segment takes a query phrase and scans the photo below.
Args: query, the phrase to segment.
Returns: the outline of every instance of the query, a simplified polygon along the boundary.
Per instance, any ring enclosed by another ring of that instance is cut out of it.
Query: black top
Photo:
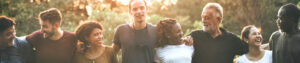
[[[300,34],[299,32],[295,34],[289,35],[285,34],[287,33],[276,32],[272,34],[273,35],[271,36],[278,37],[277,39],[273,39],[273,44],[272,42],[273,48],[273,63],[300,63]]]
[[[147,24],[146,28],[141,30],[135,30],[128,24],[125,24],[118,26],[117,30],[115,34],[114,40],[114,44],[121,48],[122,52],[122,63],[154,63],[154,57],[155,49],[154,51],[155,44],[157,40],[156,39],[156,27],[151,25],[152,24]]]
[[[240,55],[245,53],[248,52],[248,44],[244,42],[239,38],[235,35],[231,33],[225,31],[224,29],[220,28],[222,34],[216,37],[217,38],[212,38],[210,34],[201,30],[194,31],[190,34],[193,38],[194,44],[193,44],[195,51],[194,49],[194,53],[192,57],[192,63],[233,63],[234,56],[236,55]]]

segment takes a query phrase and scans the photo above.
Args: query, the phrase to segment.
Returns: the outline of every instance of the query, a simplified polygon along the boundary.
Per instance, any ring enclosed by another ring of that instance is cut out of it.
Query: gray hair
[[[222,19],[223,17],[223,10],[222,6],[218,3],[207,3],[203,8],[203,10],[208,9],[215,9],[216,12],[218,12],[218,14],[215,14],[215,17],[220,16]],[[202,10],[202,12],[203,12],[203,11]]]

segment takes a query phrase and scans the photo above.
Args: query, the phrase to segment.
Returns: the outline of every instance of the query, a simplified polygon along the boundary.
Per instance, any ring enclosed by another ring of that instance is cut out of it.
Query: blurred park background
[[[158,21],[163,19],[170,18],[176,19],[181,25],[186,36],[192,31],[202,29],[201,19],[201,15],[202,9],[206,3],[211,2],[215,2],[219,3],[223,6],[224,10],[224,17],[223,22],[220,26],[240,36],[240,32],[244,26],[249,25],[255,25],[261,29],[264,39],[263,43],[267,43],[268,39],[272,32],[278,30],[275,22],[278,9],[281,6],[288,3],[292,3],[300,7],[300,0],[146,0],[149,8],[148,16],[147,21],[155,25]],[[104,45],[111,45],[114,34],[115,29],[118,25],[127,23],[131,20],[128,13],[128,4],[129,0],[0,0],[0,15],[2,15],[14,18],[17,24],[16,29],[17,36],[25,36],[35,31],[41,29],[38,20],[38,14],[42,11],[51,8],[57,8],[62,11],[63,18],[62,29],[73,32],[76,27],[79,23],[83,21],[92,20],[100,22],[104,25]]]

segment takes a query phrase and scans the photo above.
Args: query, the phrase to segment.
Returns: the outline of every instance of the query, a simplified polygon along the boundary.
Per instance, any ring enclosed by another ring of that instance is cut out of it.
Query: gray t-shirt
[[[116,32],[115,35],[114,42],[117,46],[121,48],[122,52],[122,63],[154,63],[154,55],[155,51],[154,48],[156,41],[156,36],[155,32],[156,32],[155,26],[150,25],[152,24],[147,24],[146,28],[141,30],[135,30],[130,27],[129,24],[123,24],[118,27]]]

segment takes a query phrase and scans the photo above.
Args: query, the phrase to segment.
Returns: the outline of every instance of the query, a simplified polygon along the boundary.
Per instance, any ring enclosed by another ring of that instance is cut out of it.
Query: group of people
[[[158,21],[157,26],[147,23],[146,18],[148,9],[146,1],[142,0],[131,0],[129,3],[129,14],[132,18],[132,22],[127,24],[122,24],[117,27],[115,32],[112,46],[107,46],[102,44],[103,36],[103,30],[105,30],[99,22],[95,21],[85,21],[79,24],[74,32],[65,31],[61,29],[62,16],[60,10],[53,8],[40,12],[38,16],[41,29],[30,34],[25,37],[15,37],[15,26],[16,24],[13,19],[3,16],[0,17],[0,63],[119,63],[117,55],[121,50],[122,56],[121,63],[234,63],[232,62],[241,63],[300,63],[300,41],[300,31],[298,27],[298,22],[300,15],[300,11],[295,4],[286,4],[279,8],[277,23],[279,30],[272,34],[269,41],[269,46],[270,50],[266,50],[262,48],[262,43],[263,39],[259,29],[252,25],[245,26],[242,31],[240,38],[236,35],[227,31],[219,26],[223,20],[223,9],[221,5],[217,3],[208,3],[203,8],[201,16],[203,25],[203,29],[191,32],[188,36],[183,38],[183,32],[180,24],[173,19],[166,19]],[[235,62],[234,59],[236,55],[240,55]]]

